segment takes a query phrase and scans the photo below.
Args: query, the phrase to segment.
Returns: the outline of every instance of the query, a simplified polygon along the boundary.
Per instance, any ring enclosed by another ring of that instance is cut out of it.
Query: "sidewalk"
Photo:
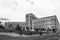
[[[36,36],[40,36],[38,34],[36,35],[23,35],[25,34],[21,35],[16,33],[12,33],[0,32],[0,35],[5,35],[13,37],[27,37]]]
[[[55,35],[57,33],[45,35],[34,34],[36,35],[23,35],[25,34],[21,35],[16,33],[4,32],[0,32],[0,35],[5,35],[13,37],[29,37],[38,36],[43,37]]]

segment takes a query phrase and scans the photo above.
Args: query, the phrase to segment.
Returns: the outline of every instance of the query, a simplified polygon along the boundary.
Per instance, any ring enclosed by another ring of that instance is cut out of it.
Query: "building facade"
[[[31,28],[32,30],[32,20],[38,19],[37,18],[37,17],[31,13],[30,14],[26,14],[26,21],[27,27]]]
[[[16,26],[17,28],[18,23],[20,27],[26,27],[26,22],[5,22],[5,29],[9,29],[9,25],[11,25],[14,30],[15,28]]]
[[[32,20],[38,19],[34,14],[30,13],[28,14],[26,14],[26,22],[5,22],[5,28],[9,29],[8,28],[11,23],[14,28],[15,28],[18,23],[20,25],[18,26],[25,27],[25,30],[27,26],[28,28],[32,29]]]
[[[40,28],[49,29],[47,28],[53,29],[57,29],[58,31],[59,27],[59,23],[57,18],[55,14],[54,16],[45,17],[43,18],[39,18],[35,20],[32,20],[32,26],[33,30],[35,28]]]
[[[24,27],[25,27],[25,30],[27,26],[28,27],[33,30],[35,29],[33,28],[40,28],[49,29],[47,28],[54,29],[59,29],[59,23],[57,18],[56,15],[45,17],[41,18],[37,18],[34,14],[30,13],[28,14],[26,14],[26,22],[5,22],[5,28],[9,29],[8,28],[11,23],[13,26],[13,28],[18,27],[15,25],[19,24],[19,26]]]

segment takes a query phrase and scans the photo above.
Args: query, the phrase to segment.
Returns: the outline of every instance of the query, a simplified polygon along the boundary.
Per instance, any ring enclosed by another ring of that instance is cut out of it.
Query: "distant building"
[[[8,29],[10,24],[11,24],[14,29],[15,29],[15,26],[16,28],[19,23],[19,26],[24,27],[26,27],[26,22],[5,22],[5,28]]]
[[[10,21],[10,19],[4,18],[0,18],[0,25],[5,26],[5,22]]]

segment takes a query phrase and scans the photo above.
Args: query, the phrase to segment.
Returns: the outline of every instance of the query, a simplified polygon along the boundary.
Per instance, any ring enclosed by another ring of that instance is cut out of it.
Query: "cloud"
[[[25,14],[28,13],[32,13],[36,15],[37,17],[42,18],[40,17],[45,17],[51,15],[55,15],[56,14],[57,15],[59,20],[60,20],[60,14],[59,16],[60,10],[60,0],[0,0],[0,13],[1,13],[0,17],[6,17],[12,19],[10,20],[14,20],[19,21],[17,20],[22,21],[20,20],[24,21],[25,19]],[[28,1],[28,2],[27,3],[27,1]],[[34,5],[31,5],[32,4]]]

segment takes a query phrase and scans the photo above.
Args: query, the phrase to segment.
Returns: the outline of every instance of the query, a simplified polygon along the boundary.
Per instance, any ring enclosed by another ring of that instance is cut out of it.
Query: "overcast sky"
[[[32,13],[38,17],[39,18],[48,16],[55,15],[59,18],[57,19],[60,20],[60,0],[0,0],[0,19],[2,17],[3,18],[7,18],[11,20],[12,21],[25,21],[25,15],[28,13]]]

